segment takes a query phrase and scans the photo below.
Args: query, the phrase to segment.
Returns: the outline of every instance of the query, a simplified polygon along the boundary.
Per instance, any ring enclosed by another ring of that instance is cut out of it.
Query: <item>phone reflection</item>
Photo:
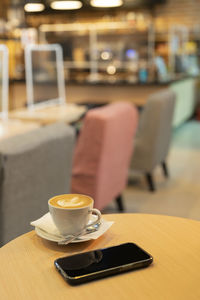
[[[73,270],[84,269],[95,263],[97,263],[101,261],[103,256],[103,254],[101,250],[97,250],[95,251],[89,252],[80,254],[80,255],[71,256],[70,260],[66,261],[65,260],[65,264],[64,268],[68,270]]]

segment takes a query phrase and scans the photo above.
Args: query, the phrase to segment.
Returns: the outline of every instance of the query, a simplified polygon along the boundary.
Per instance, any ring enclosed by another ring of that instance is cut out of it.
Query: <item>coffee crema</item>
[[[64,195],[59,195],[54,197],[49,200],[50,205],[60,208],[69,209],[81,208],[87,206],[91,205],[93,202],[92,198],[89,197],[89,196],[78,194],[62,194]]]

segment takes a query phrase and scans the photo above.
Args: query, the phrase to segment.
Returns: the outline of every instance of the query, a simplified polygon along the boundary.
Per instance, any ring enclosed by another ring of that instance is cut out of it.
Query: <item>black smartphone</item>
[[[112,275],[130,270],[135,269],[146,267],[152,263],[153,257],[134,243],[125,243],[116,246],[100,249],[95,250],[66,257],[58,258],[60,259],[55,260],[55,266],[60,273],[69,283],[74,285],[100,278]]]

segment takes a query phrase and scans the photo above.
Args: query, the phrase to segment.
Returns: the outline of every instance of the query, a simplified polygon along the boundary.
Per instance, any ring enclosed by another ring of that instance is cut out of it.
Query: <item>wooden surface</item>
[[[37,122],[42,125],[46,125],[55,122],[59,121],[63,121],[67,123],[71,123],[77,121],[86,111],[86,107],[82,105],[81,106],[74,104],[69,104],[65,105],[61,105],[48,107],[39,109],[40,108],[33,110],[23,109],[15,110],[10,112],[9,115],[10,118],[19,119],[25,121],[32,121]]]
[[[3,121],[0,121],[0,140],[5,139],[3,138],[8,138],[12,136],[25,133],[25,132],[33,130],[40,127],[40,126],[38,123],[34,122],[25,122],[18,120],[7,120]]]
[[[108,103],[118,101],[129,101],[133,103],[138,106],[142,106],[145,105],[148,98],[151,94],[161,90],[168,85],[160,85],[130,84],[93,84],[78,84],[68,83],[66,86],[66,95],[67,103]],[[25,106],[27,102],[26,89],[25,83],[16,82],[11,84],[10,85],[10,102],[10,110],[20,109]]]
[[[103,299],[130,299],[177,300],[200,299],[200,286],[199,281],[200,277],[199,273],[200,267],[200,222],[187,219],[156,215],[128,214],[116,214],[111,215],[104,215],[104,219],[116,221],[113,226],[101,237],[98,240],[64,246],[59,246],[55,243],[44,240],[36,235],[34,231],[26,234],[12,241],[0,249],[0,281],[1,279],[0,291],[1,299],[12,300],[35,299],[52,299],[56,300],[69,299]],[[139,245],[154,256],[154,262],[150,267],[91,282],[86,284],[74,287],[69,285],[63,279],[55,269],[54,262],[56,258],[80,252],[119,244],[126,242],[134,242]]]

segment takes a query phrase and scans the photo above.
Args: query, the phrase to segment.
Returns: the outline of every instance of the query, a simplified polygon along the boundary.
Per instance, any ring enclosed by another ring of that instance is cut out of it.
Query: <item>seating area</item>
[[[109,104],[99,104],[79,106],[68,106],[61,103],[54,107],[47,107],[44,112],[36,110],[16,112],[8,115],[14,119],[2,123],[4,132],[0,146],[1,164],[1,200],[0,205],[2,213],[0,236],[0,241],[2,245],[31,229],[29,222],[44,214],[47,209],[46,200],[55,195],[69,193],[90,195],[94,200],[94,207],[106,212],[115,205],[118,212],[126,212],[128,208],[123,198],[124,193],[130,185],[132,176],[139,173],[145,175],[149,190],[157,193],[159,189],[153,174],[156,168],[160,165],[167,184],[169,180],[170,169],[167,164],[173,133],[173,121],[176,102],[176,93],[166,88],[158,92],[151,94],[146,104],[140,111],[135,105],[127,101],[119,101]],[[12,205],[13,201],[17,201],[19,209]],[[62,110],[66,110],[66,113],[57,113]],[[16,127],[17,122],[21,122],[20,126]],[[145,185],[140,190],[146,190]]]
[[[78,136],[76,136],[75,128],[65,123],[55,123],[37,128],[26,133],[5,139],[0,143],[1,167],[1,199],[0,203],[2,215],[1,222],[1,245],[31,229],[29,223],[47,211],[47,200],[54,195],[69,193],[90,195],[94,200],[94,207],[104,212],[114,200],[119,212],[126,211],[123,196],[124,191],[127,186],[129,174],[135,168],[136,172],[140,168],[151,180],[150,190],[155,190],[150,173],[158,164],[162,164],[166,175],[167,170],[165,163],[169,148],[172,129],[172,121],[175,98],[174,93],[168,90],[151,96],[148,103],[140,114],[133,104],[126,102],[118,102],[91,109],[87,112],[83,120]],[[17,210],[15,204],[17,202]]]

